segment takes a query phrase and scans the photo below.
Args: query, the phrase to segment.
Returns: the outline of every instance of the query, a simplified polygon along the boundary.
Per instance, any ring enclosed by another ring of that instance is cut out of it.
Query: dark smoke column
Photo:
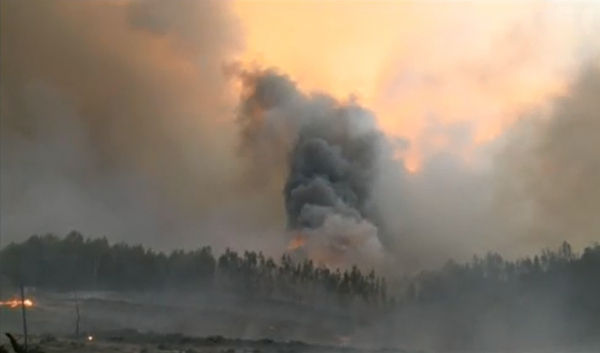
[[[341,103],[326,95],[321,94],[307,95],[299,91],[290,79],[272,70],[258,70],[241,73],[244,91],[239,120],[243,127],[243,152],[252,156],[253,165],[264,173],[286,173],[284,196],[288,230],[295,237],[302,237],[308,252],[319,253],[318,257],[336,258],[353,256],[352,253],[379,252],[381,247],[378,237],[378,230],[372,219],[371,192],[376,174],[382,145],[385,141],[383,134],[378,130],[373,115],[365,109],[352,102]]]

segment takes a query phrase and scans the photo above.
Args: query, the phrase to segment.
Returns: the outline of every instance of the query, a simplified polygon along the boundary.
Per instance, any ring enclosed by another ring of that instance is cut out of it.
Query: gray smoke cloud
[[[239,113],[239,121],[243,130],[242,151],[250,155],[254,169],[258,172],[285,176],[283,191],[288,230],[293,236],[305,238],[309,251],[327,252],[312,257],[326,256],[329,262],[339,258],[360,262],[360,253],[366,250],[369,257],[382,251],[381,236],[372,192],[379,172],[379,166],[392,160],[383,161],[386,149],[391,150],[388,140],[378,128],[375,118],[371,112],[352,101],[340,102],[325,94],[308,94],[301,92],[290,78],[271,69],[258,69],[238,72],[244,87],[243,99]],[[258,151],[272,151],[271,159],[265,160],[266,154]]]
[[[237,137],[233,116],[235,101],[222,67],[243,49],[240,30],[227,1],[185,1],[168,2],[151,0],[138,2],[80,2],[64,1],[42,2],[2,1],[1,22],[1,128],[1,231],[3,243],[40,233],[53,232],[64,234],[74,229],[91,236],[107,235],[113,240],[141,241],[150,246],[169,247],[194,246],[209,243],[244,248],[269,247],[253,238],[253,231],[262,235],[279,226],[266,197],[245,187],[234,148]],[[246,237],[236,237],[243,230]]]
[[[411,270],[442,263],[451,257],[468,258],[475,252],[484,252],[504,245],[507,236],[512,236],[492,208],[495,176],[488,170],[478,172],[466,166],[461,156],[450,153],[436,153],[426,160],[422,170],[416,174],[408,173],[401,159],[394,158],[394,153],[409,146],[404,139],[387,137],[380,129],[372,112],[362,107],[351,98],[342,102],[320,92],[307,93],[300,90],[292,79],[276,70],[259,68],[234,72],[243,86],[238,118],[242,136],[240,151],[248,163],[248,175],[253,175],[257,184],[276,185],[283,196],[278,207],[285,207],[288,233],[291,242],[297,244],[297,238],[304,242],[302,249],[314,259],[337,265],[357,263],[367,266],[387,266]],[[472,136],[467,126],[450,126],[436,129],[463,144]]]

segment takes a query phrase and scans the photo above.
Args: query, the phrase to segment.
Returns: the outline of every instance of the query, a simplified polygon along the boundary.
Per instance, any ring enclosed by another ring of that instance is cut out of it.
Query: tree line
[[[287,254],[276,260],[259,252],[227,250],[217,257],[209,246],[190,251],[157,252],[139,245],[111,244],[104,238],[87,240],[79,233],[73,232],[65,237],[50,235],[32,237],[21,243],[11,243],[0,251],[1,275],[16,283],[52,290],[158,290],[165,289],[230,291],[250,300],[275,298],[345,308],[360,308],[364,331],[383,342],[387,339],[399,344],[428,345],[435,349],[506,349],[576,347],[594,345],[600,348],[600,244],[591,245],[577,254],[566,241],[556,250],[544,250],[538,255],[510,261],[493,252],[465,263],[449,261],[442,268],[387,279],[371,271],[366,272],[354,267],[348,270],[337,270],[315,265],[311,260],[295,260]]]
[[[487,349],[491,347],[512,350],[531,348],[555,349],[562,347],[566,349],[600,347],[600,244],[586,247],[580,254],[575,253],[569,243],[565,242],[555,250],[544,249],[539,255],[510,261],[493,252],[481,257],[475,256],[470,262],[461,264],[450,260],[441,269],[422,272],[416,275],[407,277],[395,284],[403,294],[391,324],[394,328],[396,337],[403,342],[418,340],[426,340],[428,344],[435,344],[435,349]]]
[[[386,279],[376,276],[374,271],[364,272],[355,266],[348,270],[332,270],[316,264],[307,258],[296,262],[288,253],[276,260],[260,252],[246,251],[239,253],[228,249],[217,257],[209,246],[191,251],[176,250],[169,253],[154,251],[139,245],[130,245],[123,243],[110,244],[106,238],[90,239],[77,232],[72,232],[62,238],[55,235],[33,236],[21,243],[11,243],[0,252],[1,274],[13,282],[43,289],[58,290],[113,290],[117,291],[140,290],[202,290],[219,289],[239,293],[245,298],[270,298],[274,297],[311,302],[317,300],[345,304],[359,302],[372,304],[383,303],[387,300]]]

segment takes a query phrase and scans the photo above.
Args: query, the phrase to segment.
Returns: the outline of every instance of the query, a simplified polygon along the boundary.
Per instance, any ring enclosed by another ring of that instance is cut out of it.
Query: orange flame
[[[306,243],[306,238],[303,236],[299,234],[295,236],[294,236],[290,242],[289,246],[288,244],[288,249],[289,251],[293,251],[302,248]]]
[[[0,306],[5,306],[11,308],[15,308],[23,306],[28,307],[33,307],[34,305],[33,301],[29,299],[26,299],[23,301],[16,299],[11,299],[13,300],[5,301],[0,301]]]

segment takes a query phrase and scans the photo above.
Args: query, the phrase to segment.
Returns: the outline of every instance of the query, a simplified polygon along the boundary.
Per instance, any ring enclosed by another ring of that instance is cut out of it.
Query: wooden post
[[[25,299],[24,288],[22,284],[21,284],[20,289],[21,299],[22,319],[23,325],[24,343],[24,347],[26,352],[28,348],[28,333],[27,329],[26,310]]]
[[[75,334],[75,338],[78,343],[79,339],[79,335],[80,331],[79,332],[80,316],[79,307],[78,302],[77,293],[75,293],[75,307],[76,319]]]

